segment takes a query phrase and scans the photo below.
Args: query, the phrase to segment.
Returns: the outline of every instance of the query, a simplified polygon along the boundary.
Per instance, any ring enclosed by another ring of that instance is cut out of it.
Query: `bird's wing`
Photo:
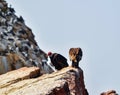
[[[63,56],[59,54],[57,54],[56,59],[57,62],[63,67],[64,67],[68,66],[67,59]]]
[[[56,57],[57,60],[60,61],[67,61],[67,59],[63,56],[59,54],[57,54]]]

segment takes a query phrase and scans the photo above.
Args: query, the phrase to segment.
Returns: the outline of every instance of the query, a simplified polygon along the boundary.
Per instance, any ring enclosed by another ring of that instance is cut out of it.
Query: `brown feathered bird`
[[[82,59],[83,53],[81,48],[71,48],[70,47],[69,52],[70,61],[72,61],[72,67],[78,68],[79,66],[79,61]]]
[[[56,53],[48,52],[48,55],[51,61],[51,62],[55,67],[55,69],[60,70],[63,68],[68,66],[67,59],[63,56],[60,54]]]

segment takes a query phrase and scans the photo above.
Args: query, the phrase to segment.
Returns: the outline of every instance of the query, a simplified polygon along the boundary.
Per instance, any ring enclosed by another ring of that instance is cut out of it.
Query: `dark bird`
[[[24,20],[22,16],[21,15],[18,19],[17,17],[17,20],[23,23],[24,23]]]
[[[9,10],[11,13],[15,13],[15,12],[14,8],[11,8],[10,6]]]
[[[51,61],[51,62],[55,67],[55,69],[60,70],[63,68],[68,66],[67,59],[63,56],[60,54],[56,53],[48,52],[48,55]]]
[[[79,66],[79,61],[82,59],[83,53],[81,48],[71,48],[70,47],[69,52],[70,61],[72,61],[72,67],[78,68]]]
[[[9,10],[11,13],[15,13],[15,11],[13,7],[12,9],[12,5],[10,5]]]

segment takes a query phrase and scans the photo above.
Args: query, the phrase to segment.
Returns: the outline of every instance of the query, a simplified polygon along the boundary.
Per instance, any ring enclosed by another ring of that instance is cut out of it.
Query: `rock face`
[[[109,91],[101,93],[101,95],[118,95],[115,90],[109,90]]]
[[[6,72],[20,68],[24,66],[31,67],[31,66],[35,66],[39,67],[42,74],[46,73],[50,73],[53,72],[53,71],[47,63],[46,64],[47,58],[46,53],[41,50],[37,44],[37,43],[34,39],[34,34],[33,34],[31,29],[26,25],[24,19],[23,20],[22,16],[18,17],[15,15],[15,10],[10,6],[9,8],[8,5],[5,0],[0,0],[0,74],[6,73]]]
[[[80,68],[78,69],[77,69],[70,67],[65,68],[59,71],[55,72],[51,74],[45,74],[39,77],[39,68],[31,67],[27,68],[23,68],[13,71],[7,73],[2,75],[0,75],[0,95],[88,95],[88,93],[86,89],[85,88],[84,81],[83,72]]]
[[[34,39],[34,34],[33,34],[31,29],[27,26],[26,25],[24,20],[21,15],[19,18],[15,15],[15,11],[12,7],[8,7],[8,5],[5,0],[0,0],[0,95],[88,95],[88,93],[86,89],[85,88],[84,82],[83,71],[79,68],[77,68],[67,67],[59,71],[53,73],[53,69],[47,64],[47,57],[45,52],[41,50]],[[51,73],[52,74],[47,74],[47,73]]]

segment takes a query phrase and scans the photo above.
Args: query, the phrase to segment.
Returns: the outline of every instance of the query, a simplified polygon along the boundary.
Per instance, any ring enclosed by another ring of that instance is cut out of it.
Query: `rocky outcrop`
[[[0,0],[0,95],[88,95],[88,93],[85,87],[84,82],[83,71],[79,68],[77,68],[67,67],[59,71],[53,72],[53,70],[49,64],[47,64],[47,56],[45,52],[41,50],[34,39],[34,35],[31,29],[26,25],[24,20],[21,15],[20,17],[19,17],[15,15],[15,10],[10,6],[8,6],[7,2],[4,0]],[[47,73],[51,73],[52,74],[47,74]]]
[[[20,68],[24,66],[30,67],[32,66],[36,66],[40,68],[42,74],[46,73],[50,73],[54,71],[52,69],[47,63],[47,58],[46,53],[41,50],[37,44],[37,42],[33,39],[35,38],[33,33],[31,29],[26,25],[24,20],[21,15],[20,17],[19,17],[15,15],[15,9],[10,6],[8,6],[7,2],[4,0],[0,0],[0,74],[6,73],[6,72]]]
[[[109,90],[109,91],[101,93],[101,95],[118,95],[116,91],[114,90]]]
[[[88,93],[86,89],[85,88],[84,81],[83,72],[80,68],[78,69],[77,69],[70,67],[65,68],[59,71],[55,72],[51,74],[45,74],[39,77],[39,70],[38,70],[39,68],[32,67],[30,68],[23,68],[13,71],[7,73],[0,76],[0,80],[3,80],[1,81],[0,82],[0,95],[88,95]]]

